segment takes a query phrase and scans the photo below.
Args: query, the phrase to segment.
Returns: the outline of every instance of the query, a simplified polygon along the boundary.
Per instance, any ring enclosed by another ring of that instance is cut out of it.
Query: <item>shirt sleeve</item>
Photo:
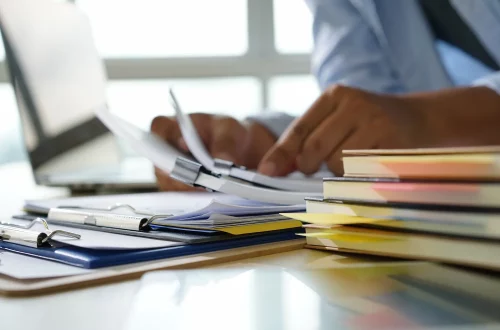
[[[500,71],[497,71],[497,72],[490,74],[475,81],[474,81],[473,85],[476,86],[485,86],[490,88],[494,90],[499,94],[500,94]]]
[[[397,76],[387,54],[369,23],[356,7],[348,0],[306,0],[313,15],[313,22],[314,48],[312,56],[312,69],[317,78],[322,90],[333,84],[341,84],[381,93],[401,93],[405,91]]]
[[[270,131],[271,131],[276,138],[280,137],[285,130],[291,123],[294,119],[296,118],[292,116],[283,112],[270,111],[264,112],[248,117],[247,120],[254,121],[260,123]]]
[[[353,6],[349,0],[306,0],[313,15],[313,32],[315,44],[311,60],[312,64],[312,70],[316,77],[322,90],[333,84],[341,84],[381,93],[401,93],[405,91],[395,73],[375,34],[357,9]],[[278,138],[295,118],[284,113],[276,112],[266,112],[247,118],[260,123],[270,130]]]

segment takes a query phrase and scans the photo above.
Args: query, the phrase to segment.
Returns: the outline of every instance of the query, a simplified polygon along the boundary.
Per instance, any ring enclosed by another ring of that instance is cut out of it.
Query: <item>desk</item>
[[[134,296],[139,287],[139,280],[128,281],[30,298],[10,298],[0,297],[0,319],[1,329],[49,329],[54,330],[105,329],[109,330],[122,329],[125,321],[125,317],[130,310]],[[369,261],[363,259],[331,254],[324,252],[303,249],[289,252],[248,259],[236,262],[214,266],[216,268],[247,266],[254,267],[267,267],[272,266],[290,268],[305,268],[310,269],[344,267],[358,267]],[[29,168],[26,164],[11,164],[0,168],[0,182],[4,183],[0,189],[3,200],[2,205],[1,215],[7,217],[19,210],[25,198],[60,197],[68,194],[67,189],[51,189],[36,186],[33,182]],[[490,329],[498,328],[494,326],[485,328],[473,328],[476,329]]]
[[[139,280],[135,280],[48,295],[31,298],[10,298],[0,297],[0,321],[2,329],[32,329],[49,328],[55,330],[62,329],[121,329],[123,320],[119,315],[125,315],[129,309],[134,295],[139,285]],[[68,196],[69,190],[61,188],[51,188],[35,186],[28,163],[16,163],[0,166],[0,181],[2,185],[0,192],[2,199],[0,215],[5,218],[19,212],[25,199],[31,199]],[[318,251],[306,250],[298,250],[264,257],[253,258],[233,263],[216,266],[217,267],[236,267],[242,265],[251,265],[257,267],[264,265],[273,265],[283,267],[316,267],[344,265],[347,258]]]

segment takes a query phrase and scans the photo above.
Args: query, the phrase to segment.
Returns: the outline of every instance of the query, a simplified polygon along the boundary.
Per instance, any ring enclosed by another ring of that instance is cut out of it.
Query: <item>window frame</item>
[[[288,54],[280,53],[275,49],[274,24],[274,1],[266,0],[247,0],[248,44],[248,51],[242,56],[192,57],[140,58],[105,58],[104,62],[109,81],[115,80],[205,78],[230,77],[251,76],[257,78],[261,85],[261,102],[264,106],[263,112],[269,106],[269,82],[272,77],[277,76],[310,74],[310,54]],[[9,82],[5,61],[0,61],[0,83]]]

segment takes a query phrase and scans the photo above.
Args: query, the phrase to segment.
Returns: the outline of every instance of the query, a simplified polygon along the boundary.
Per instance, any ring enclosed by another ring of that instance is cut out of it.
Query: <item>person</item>
[[[249,118],[242,123],[232,118],[203,114],[193,114],[192,118],[205,144],[214,157],[229,160],[272,176],[282,176],[298,170],[306,174],[314,174],[324,163],[334,174],[342,174],[341,152],[345,149],[440,147],[451,146],[500,145],[500,10],[500,0],[306,0],[314,18],[313,27],[315,46],[312,56],[312,67],[323,93],[301,117],[294,118],[285,114],[269,112]],[[152,121],[152,131],[179,148],[187,151],[187,147],[181,136],[177,123],[172,118],[158,117]],[[159,186],[165,190],[186,190],[190,188],[169,178],[167,174],[157,171]]]

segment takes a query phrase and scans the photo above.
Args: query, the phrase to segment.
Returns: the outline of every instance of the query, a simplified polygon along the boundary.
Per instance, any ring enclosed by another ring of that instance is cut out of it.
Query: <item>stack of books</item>
[[[322,199],[307,199],[306,204],[307,213],[287,214],[292,218],[305,222],[307,246],[311,248],[413,259],[429,260],[475,267],[500,270],[500,147],[481,147],[476,148],[413,149],[409,150],[369,150],[345,151],[343,160],[345,177],[324,178]]]

